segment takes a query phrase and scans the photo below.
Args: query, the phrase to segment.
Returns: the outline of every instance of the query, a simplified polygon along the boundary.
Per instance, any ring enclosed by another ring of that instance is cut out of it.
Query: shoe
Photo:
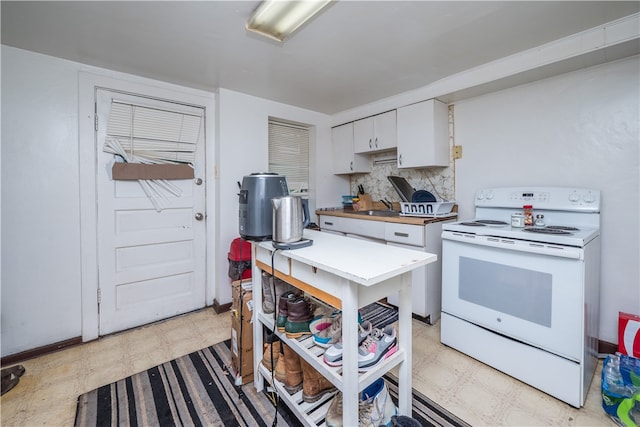
[[[299,296],[296,298],[291,298],[287,300],[287,317],[284,329],[288,338],[298,338],[306,334],[310,334],[309,324],[313,317],[313,303],[303,296]]]
[[[341,340],[340,341],[330,346],[325,352],[323,358],[324,362],[328,365],[334,367],[342,365],[342,356],[343,348]],[[358,346],[360,346],[371,333],[373,329],[372,325],[369,321],[365,321],[358,325],[358,335],[359,333],[358,341]]]
[[[382,329],[374,328],[372,333],[362,342],[358,349],[358,367],[360,372],[367,371],[371,369],[375,366],[382,360],[389,357],[397,351],[397,340],[395,328],[391,324]]]
[[[327,413],[325,417],[325,421],[326,427],[343,427],[343,401],[342,392],[338,392],[333,398],[327,410]]]
[[[263,354],[262,363],[270,372],[274,369],[277,363],[279,357],[279,353],[278,349],[279,343],[275,342],[273,343],[265,343],[264,346],[265,349]]]
[[[287,372],[286,369],[286,364],[284,354],[281,346],[281,342],[278,342],[273,345],[275,345],[274,350],[277,350],[278,358],[277,356],[275,367],[275,371],[274,375],[275,379],[285,385]]]
[[[313,339],[316,344],[322,347],[327,348],[341,340],[342,332],[342,324],[341,326],[342,317],[340,316],[333,319],[333,320],[329,327],[325,328],[318,332],[313,334]]]
[[[309,327],[311,334],[316,334],[324,330],[332,325],[334,321],[342,312],[338,310],[327,313],[324,312],[325,308],[319,308],[314,314],[314,318],[310,322]]]
[[[360,417],[360,424],[368,426],[387,426],[391,425],[391,417],[397,415],[397,409],[392,400],[384,379],[380,378],[362,391],[361,400],[366,408],[366,413],[359,413]]]
[[[299,297],[300,296],[293,291],[287,291],[280,295],[278,299],[278,313],[276,321],[276,325],[279,332],[285,332],[285,325],[288,315],[288,306],[287,302],[291,299]]]
[[[325,395],[335,391],[336,387],[305,360],[300,357],[300,362],[302,367],[303,379],[302,396],[303,402],[312,403],[317,401]]]
[[[0,392],[2,396],[3,395],[15,387],[19,382],[19,376],[12,372],[10,372],[5,375],[4,372],[1,377],[1,388]]]
[[[15,365],[7,368],[3,368],[0,372],[1,377],[9,376],[12,374],[17,375],[15,376],[20,377],[25,373],[25,369],[23,365]]]
[[[286,371],[286,375],[284,385],[285,390],[291,395],[295,394],[303,388],[303,375],[300,356],[292,349],[288,346],[282,343],[284,354],[284,359]]]

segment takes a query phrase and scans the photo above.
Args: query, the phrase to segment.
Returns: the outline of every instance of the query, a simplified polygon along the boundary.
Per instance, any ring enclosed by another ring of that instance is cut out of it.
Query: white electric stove
[[[442,342],[577,407],[582,406],[596,366],[599,310],[600,264],[600,191],[591,189],[556,187],[503,187],[478,190],[475,196],[475,218],[443,224],[442,239],[442,305],[441,338]],[[533,218],[538,218],[538,225],[512,227],[512,215],[522,213],[524,205],[533,205]]]

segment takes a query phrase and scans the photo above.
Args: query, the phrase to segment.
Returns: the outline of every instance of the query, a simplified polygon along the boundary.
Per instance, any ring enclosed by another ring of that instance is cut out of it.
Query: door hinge
[[[97,301],[99,305],[101,302],[101,290],[99,287],[97,290]]]
[[[97,114],[93,117],[95,117],[94,122],[95,131],[97,132],[98,130],[98,116]]]

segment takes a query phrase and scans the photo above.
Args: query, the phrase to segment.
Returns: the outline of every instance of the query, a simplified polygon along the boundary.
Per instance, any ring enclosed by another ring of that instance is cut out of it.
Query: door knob
[[[204,182],[203,181],[201,178],[196,178],[195,180],[195,184],[199,186],[200,185]]]
[[[198,221],[202,221],[204,219],[204,215],[201,213],[196,213],[195,215],[195,219]]]

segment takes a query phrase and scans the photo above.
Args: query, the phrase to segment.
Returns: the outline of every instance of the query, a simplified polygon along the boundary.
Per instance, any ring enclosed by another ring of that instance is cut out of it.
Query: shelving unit
[[[284,334],[277,333],[281,340],[288,345],[331,382],[343,393],[343,425],[358,425],[358,405],[359,393],[369,385],[395,367],[399,366],[399,414],[411,415],[411,271],[436,260],[434,254],[402,248],[387,246],[305,229],[304,237],[315,241],[311,247],[288,251],[276,251],[270,242],[254,242],[252,253],[253,277],[260,277],[262,270],[274,275],[320,300],[342,310],[343,367],[329,367],[322,360],[323,348],[315,345],[311,336],[291,340]],[[398,319],[398,351],[367,372],[359,373],[357,365],[357,313],[359,308],[383,298],[397,290],[400,296]],[[290,396],[276,380],[274,387],[304,424],[311,426],[322,425],[329,400],[321,404],[307,404],[297,395]],[[262,291],[261,286],[254,286],[254,348],[262,348],[263,336],[263,325],[274,331],[273,315],[266,315],[261,311]],[[261,364],[262,354],[254,352],[255,387],[260,392],[264,386],[263,379],[271,383],[271,375]]]

